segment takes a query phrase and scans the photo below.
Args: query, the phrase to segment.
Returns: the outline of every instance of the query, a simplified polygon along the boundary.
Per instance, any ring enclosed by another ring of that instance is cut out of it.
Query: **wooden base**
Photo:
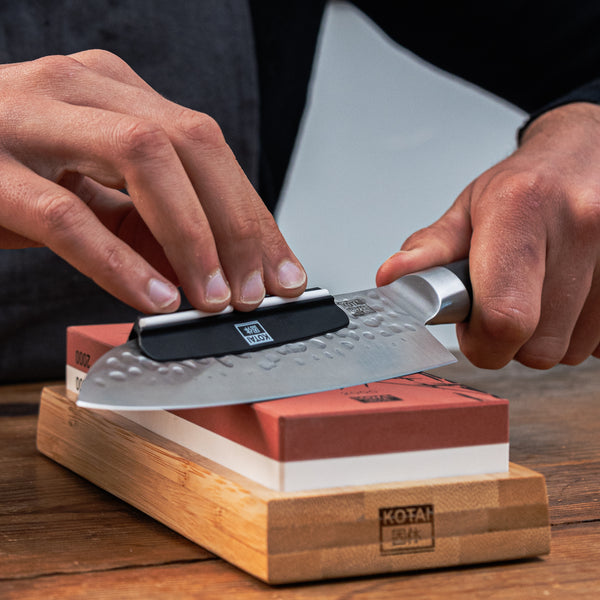
[[[112,412],[80,409],[62,386],[42,390],[37,440],[39,451],[261,580],[274,584],[478,563],[536,556],[549,553],[550,535],[546,489],[542,475],[512,463],[509,473],[296,492],[272,491],[155,434]]]

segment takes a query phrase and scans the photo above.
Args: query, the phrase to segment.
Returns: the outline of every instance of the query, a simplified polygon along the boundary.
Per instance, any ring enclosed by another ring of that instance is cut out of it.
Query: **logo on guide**
[[[270,335],[258,321],[248,322],[234,325],[237,330],[247,343],[251,346],[274,341]]]

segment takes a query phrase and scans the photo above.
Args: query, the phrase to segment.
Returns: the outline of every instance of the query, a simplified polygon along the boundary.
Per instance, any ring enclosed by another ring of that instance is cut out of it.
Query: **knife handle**
[[[452,272],[461,282],[467,291],[469,298],[469,305],[471,304],[473,296],[471,280],[470,279],[470,272],[469,261],[467,258],[447,264],[442,267]]]
[[[469,259],[463,259],[449,264],[424,271],[420,275],[425,276],[433,286],[439,299],[436,313],[428,320],[427,324],[439,324],[456,323],[468,320],[470,315],[473,295],[469,269]]]
[[[405,304],[411,306],[411,313],[416,316],[425,324],[441,324],[462,322],[469,318],[472,300],[472,289],[469,274],[469,261],[465,259],[442,266],[435,267],[407,275],[392,283],[390,287]]]

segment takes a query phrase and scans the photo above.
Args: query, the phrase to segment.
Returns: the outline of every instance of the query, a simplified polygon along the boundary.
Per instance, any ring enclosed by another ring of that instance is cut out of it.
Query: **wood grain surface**
[[[64,385],[43,389],[37,431],[37,450],[238,567],[271,584],[290,583],[496,561],[544,555],[549,552],[550,532],[546,488],[542,475],[513,463],[510,472],[288,492],[268,489],[113,412],[78,409],[73,397],[66,395]],[[397,523],[392,507],[412,507],[421,506],[420,517]],[[388,514],[386,526],[381,519],[382,509]]]
[[[568,599],[597,598],[600,590],[600,361],[592,359],[577,367],[559,367],[547,372],[532,371],[516,364],[494,372],[478,370],[462,360],[435,373],[511,400],[511,459],[546,475],[552,526],[552,552],[545,558],[506,563],[288,586],[271,587],[238,570],[36,452],[35,441],[38,403],[42,384],[7,386],[0,390],[0,598],[148,598],[353,598],[385,599],[413,597],[451,600],[457,598],[563,598]]]

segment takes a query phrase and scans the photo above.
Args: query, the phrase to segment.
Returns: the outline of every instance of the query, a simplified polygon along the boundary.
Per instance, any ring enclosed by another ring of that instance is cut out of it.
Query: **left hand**
[[[162,97],[117,56],[101,50],[88,50],[68,56],[46,56],[30,62],[0,65],[0,249],[45,245],[114,296],[142,312],[172,312],[181,301],[176,285],[180,284],[192,306],[214,313],[230,305],[245,312],[257,307],[267,293],[296,298],[305,288],[307,275],[285,241],[274,220],[242,170],[216,121],[209,115],[182,107]]]
[[[462,192],[447,212],[435,223],[409,237],[399,251],[381,266],[377,275],[377,285],[384,285],[405,274],[469,256],[474,297],[472,313],[468,323],[458,324],[457,333],[462,352],[478,367],[500,368],[513,358],[530,367],[545,369],[558,363],[577,364],[592,355],[600,358],[600,106],[584,103],[574,103],[551,110],[534,121],[525,132],[519,148],[510,156],[481,175]]]

